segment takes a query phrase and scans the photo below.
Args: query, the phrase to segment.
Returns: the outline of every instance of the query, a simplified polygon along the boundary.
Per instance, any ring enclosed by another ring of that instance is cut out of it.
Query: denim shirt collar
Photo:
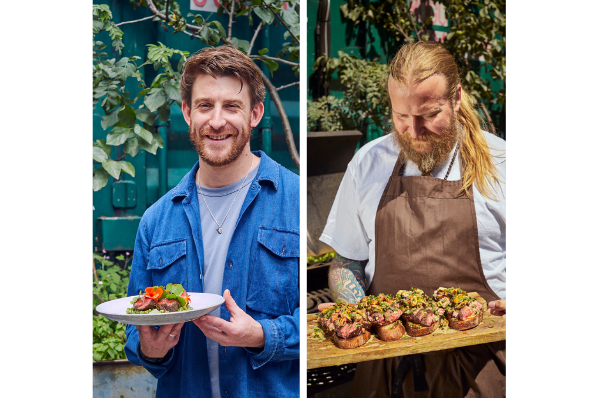
[[[277,163],[267,156],[263,151],[259,150],[260,151],[252,151],[253,154],[261,158],[261,160],[256,178],[256,181],[261,184],[266,181],[270,181],[273,185],[275,189],[278,189],[279,181],[279,169]],[[195,191],[196,187],[195,182],[195,177],[199,167],[199,160],[185,176],[177,186],[172,190],[171,197],[173,201],[177,198],[184,197],[190,201],[189,194]]]

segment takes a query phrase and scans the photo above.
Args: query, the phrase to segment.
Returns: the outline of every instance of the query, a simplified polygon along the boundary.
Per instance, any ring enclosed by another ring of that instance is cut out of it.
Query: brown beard
[[[447,160],[458,138],[458,129],[455,123],[451,123],[453,128],[445,131],[440,135],[427,131],[419,136],[419,141],[423,141],[427,143],[432,143],[432,149],[428,152],[421,152],[416,149],[418,145],[408,132],[399,133],[393,126],[393,141],[398,145],[401,150],[400,154],[403,158],[414,162],[423,176],[431,176],[434,168]]]
[[[211,166],[216,167],[224,166],[236,160],[242,153],[246,145],[250,139],[251,131],[250,121],[248,120],[246,127],[240,132],[232,126],[227,124],[221,129],[217,131],[222,134],[231,134],[234,141],[232,147],[225,152],[216,155],[212,155],[206,149],[206,138],[201,137],[211,135],[215,135],[216,130],[212,129],[208,124],[199,129],[196,128],[192,122],[189,130],[190,140],[201,159]]]

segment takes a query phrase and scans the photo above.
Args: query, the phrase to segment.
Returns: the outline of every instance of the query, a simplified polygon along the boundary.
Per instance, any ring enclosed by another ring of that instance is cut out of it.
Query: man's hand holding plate
[[[216,341],[223,346],[254,347],[263,347],[265,344],[264,332],[260,323],[259,323],[237,306],[228,289],[226,289],[223,295],[227,309],[231,314],[230,322],[214,316],[206,315],[193,321],[202,331],[206,337]]]

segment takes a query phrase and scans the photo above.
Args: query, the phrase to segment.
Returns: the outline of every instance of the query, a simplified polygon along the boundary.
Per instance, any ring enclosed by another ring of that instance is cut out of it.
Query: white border
[[[307,261],[307,203],[306,199],[307,183],[307,131],[308,131],[306,114],[307,110],[307,93],[308,87],[306,59],[307,61],[307,1],[303,0],[300,4],[300,91],[300,191],[300,278],[300,393],[300,397],[307,397],[307,352],[306,348],[307,340],[307,310],[306,306],[307,278],[307,271],[306,267]]]

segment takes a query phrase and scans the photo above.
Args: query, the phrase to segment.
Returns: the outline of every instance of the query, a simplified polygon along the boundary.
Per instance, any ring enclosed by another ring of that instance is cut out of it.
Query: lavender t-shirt
[[[228,249],[243,202],[251,184],[258,172],[257,166],[246,176],[245,183],[243,178],[232,184],[221,188],[211,188],[201,187],[196,183],[200,213],[204,254],[204,292],[222,295],[222,284],[224,268]],[[208,359],[213,398],[220,398],[218,342],[207,338]],[[220,317],[220,307],[209,314]],[[217,231],[218,226],[214,219],[220,224],[225,219],[221,226],[222,234]],[[242,183],[244,187],[237,193]]]

